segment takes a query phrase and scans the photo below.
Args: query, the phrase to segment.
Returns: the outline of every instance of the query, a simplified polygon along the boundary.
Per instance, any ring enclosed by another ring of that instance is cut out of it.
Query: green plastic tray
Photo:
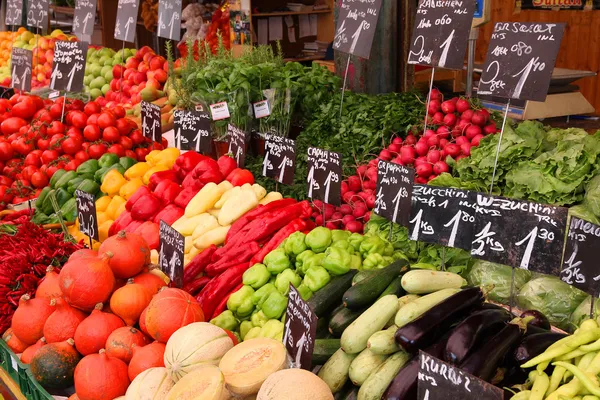
[[[21,363],[16,355],[11,351],[3,340],[0,340],[0,367],[6,371],[19,387],[23,395],[29,400],[40,400],[45,399],[50,400],[54,399],[33,377],[28,366]]]

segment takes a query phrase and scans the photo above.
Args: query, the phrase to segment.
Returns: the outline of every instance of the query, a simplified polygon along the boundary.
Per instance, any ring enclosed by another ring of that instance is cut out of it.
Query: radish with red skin
[[[416,159],[415,160],[414,164],[415,168],[420,165],[424,163],[427,163],[427,158],[425,156],[421,156]]]
[[[466,143],[464,143],[460,145],[462,155],[470,156],[471,152],[471,148],[472,146],[470,142]]]
[[[364,177],[368,168],[368,166],[363,164],[363,165],[358,166],[357,171],[357,175],[360,177]]]
[[[440,140],[440,138],[436,135],[432,136],[430,136],[427,140],[427,144],[429,148],[435,147],[439,146]]]
[[[451,114],[455,112],[456,111],[456,107],[454,102],[451,100],[446,100],[448,101],[444,101],[441,105],[442,112],[446,114]]]
[[[402,162],[401,156],[398,156],[390,161],[393,163],[401,165],[404,165],[403,160]]]
[[[406,145],[401,148],[400,155],[402,162],[406,165],[414,163],[416,155],[416,153],[415,148],[407,145]]]
[[[376,182],[377,180],[378,170],[376,166],[374,167],[369,167],[368,171],[367,169],[366,177],[367,179]]]
[[[449,172],[449,167],[447,163],[443,161],[437,161],[433,166],[433,170],[434,174],[439,175],[442,173],[447,172]]]
[[[445,147],[449,142],[446,138],[442,138],[441,140],[440,138],[440,142],[439,147],[442,149],[446,148]]]
[[[366,204],[369,209],[373,209],[375,206],[376,200],[376,196],[372,194],[366,198]]]
[[[334,209],[331,209],[326,207],[325,210],[325,217],[326,221],[331,219],[334,213]]]
[[[416,172],[420,177],[424,177],[426,178],[430,176],[433,172],[433,168],[431,164],[426,162],[425,162],[416,167]]]
[[[425,131],[423,135],[424,138],[428,138],[432,136],[435,136],[436,133],[437,132],[430,129],[429,129]]]
[[[456,105],[456,104],[459,99],[458,97],[454,97],[449,100],[450,101],[455,105]]]
[[[313,200],[313,202],[314,206],[321,210],[322,210],[323,204],[324,203],[320,200]]]
[[[428,162],[433,164],[440,160],[441,156],[441,152],[439,150],[433,149],[429,151],[426,157],[427,161]]]
[[[345,225],[352,221],[354,221],[357,219],[354,216],[349,214],[350,215],[345,215],[342,219],[342,223]]]
[[[490,134],[494,134],[498,132],[498,131],[495,124],[488,124],[483,128],[483,132],[487,135]]]
[[[381,160],[389,161],[392,157],[392,156],[391,152],[386,149],[383,149],[379,154],[379,158],[383,159]]]
[[[342,195],[342,198],[345,203],[350,203],[351,199],[356,195],[356,193],[352,191],[348,191]]]
[[[347,181],[342,181],[341,186],[341,192],[342,196],[345,192],[349,191],[349,187]]]
[[[481,139],[485,138],[483,137],[485,136],[481,134],[479,135],[478,135],[473,138],[472,137],[471,144],[473,146],[479,146]]]
[[[465,143],[470,143],[470,140],[464,136],[461,136],[457,138],[455,142],[456,144],[456,145],[460,146]]]
[[[368,168],[377,168],[378,162],[378,158],[370,160],[368,164],[367,165]],[[366,173],[365,174],[366,176]]]
[[[475,112],[473,109],[468,109],[461,114],[461,118],[462,120],[466,120],[470,122]]]
[[[348,204],[342,204],[339,208],[340,211],[344,216],[352,214],[352,207]]]
[[[330,230],[335,230],[339,229],[339,225],[331,221],[326,223],[325,227]]]
[[[482,130],[480,126],[476,125],[470,125],[465,131],[465,136],[469,141],[471,140],[476,136],[480,134],[482,134]]]
[[[457,118],[455,114],[446,114],[443,120],[444,125],[451,127],[455,126],[457,122]]]
[[[459,113],[463,113],[468,110],[470,109],[470,105],[468,101],[465,99],[459,99],[456,103],[456,111]]]
[[[447,155],[451,156],[452,158],[456,158],[460,153],[460,146],[456,144],[452,143],[450,143],[446,145],[444,149]]]
[[[415,183],[420,184],[426,184],[427,182],[427,178],[422,177],[420,176],[416,176],[415,181]]]
[[[322,226],[323,224],[323,217],[324,216],[320,215],[315,218],[315,224],[319,226]]]
[[[401,144],[395,144],[393,143],[388,146],[388,151],[389,151],[396,154],[399,153],[401,146]]]
[[[335,211],[337,212],[333,213],[332,218],[330,219],[335,220],[341,220],[343,218],[343,214],[339,211]]]
[[[438,176],[434,174],[430,175],[428,178],[428,182],[436,178]]]
[[[405,138],[404,143],[405,147],[408,146],[415,145],[417,141],[416,137],[414,135],[410,134]]]
[[[361,190],[361,180],[358,176],[354,175],[353,175],[349,177],[348,177],[347,181],[348,183],[348,187],[350,191],[357,192]]]
[[[362,233],[363,231],[363,224],[357,221],[350,221],[350,222],[346,224],[345,229],[353,233]]]
[[[394,137],[392,141],[392,144],[398,145],[402,145],[403,141],[404,140],[400,137]]]
[[[363,216],[362,221],[364,223],[365,223],[369,221],[370,219],[370,215],[372,214],[368,213],[367,213]]]
[[[431,122],[436,125],[439,125],[443,123],[444,115],[442,112],[438,112],[433,115]]]
[[[376,188],[376,181],[368,180],[363,183],[363,186],[364,190],[375,190]]]
[[[432,88],[429,95],[430,100],[444,101],[443,100],[443,96],[441,92],[436,88]]]
[[[459,154],[461,155],[457,156],[455,160],[458,161],[462,159],[467,158],[468,156],[464,154]]]
[[[488,117],[489,115],[481,110],[477,110],[471,119],[471,122],[476,125],[482,126],[482,127],[487,123]]]
[[[448,138],[450,134],[450,130],[445,126],[441,126],[437,128],[436,134],[441,138]]]
[[[431,100],[428,107],[428,113],[430,116],[434,116],[433,115],[441,110],[441,103],[437,100]]]
[[[414,148],[417,155],[422,156],[426,155],[429,149],[429,147],[426,141],[426,139],[422,138],[417,143]]]
[[[356,206],[353,212],[353,216],[356,218],[360,218],[362,217],[368,212],[367,207],[359,203],[360,204]]]

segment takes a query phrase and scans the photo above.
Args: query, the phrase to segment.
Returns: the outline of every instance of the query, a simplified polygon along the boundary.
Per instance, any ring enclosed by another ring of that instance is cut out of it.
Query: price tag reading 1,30
[[[89,36],[93,35],[97,6],[97,0],[77,0],[74,13],[73,24],[73,32],[77,34]]]
[[[503,400],[504,396],[503,390],[493,385],[463,371],[457,367],[444,362],[422,351],[419,351],[418,390],[417,400],[424,400],[452,399],[471,400]]]
[[[431,0],[420,0],[416,15],[408,59],[408,63],[451,69],[463,69],[464,59],[475,8],[475,1],[441,2],[441,5]]]
[[[409,230],[411,240],[440,244],[449,247],[455,247],[470,250],[473,236],[473,228],[475,220],[475,214],[473,207],[476,200],[476,192],[425,185],[413,185],[411,215]]]
[[[600,268],[598,268],[598,248],[600,248],[600,226],[594,224],[576,217],[571,217],[565,249],[561,274],[561,279],[565,282],[578,288],[588,293],[593,296],[597,296],[600,283]]]
[[[99,240],[98,227],[96,216],[96,208],[94,195],[80,190],[75,191],[76,198],[78,217],[80,231],[86,235],[97,241]]]
[[[368,1],[356,0],[346,0],[341,3],[340,17],[336,29],[333,45],[334,49],[357,56],[368,59],[370,56],[372,44],[378,20],[382,0],[372,0]]]
[[[114,39],[130,42],[134,42],[136,31],[136,24],[138,13],[139,0],[118,0],[117,16],[115,26]]]
[[[86,60],[88,47],[88,43],[82,42],[56,41],[54,51],[53,67],[50,79],[50,86],[52,89],[70,92],[79,92],[83,90],[84,86],[83,80],[84,80]]]
[[[243,130],[231,124],[228,124],[227,133],[229,140],[229,147],[228,152],[232,154],[239,168],[243,168],[245,164],[247,133]]]
[[[12,52],[11,63],[12,69],[11,80],[13,88],[27,92],[31,91],[32,69],[32,51],[16,47],[12,47]]]
[[[413,185],[415,170],[398,164],[378,160],[378,172],[376,193],[376,198],[374,212],[378,215],[382,216],[395,223],[405,226],[409,226],[409,218],[411,206],[411,198],[413,190]]]
[[[181,20],[182,0],[159,0],[158,19],[158,36],[168,39],[178,41],[180,40],[181,26]]]
[[[545,101],[560,45],[566,24],[562,23],[529,23],[512,22],[508,23],[496,23],[491,38],[478,89],[478,94],[507,98],[540,101]]]
[[[320,200],[327,204],[331,204],[338,207],[341,203],[341,180],[342,176],[341,155],[342,154],[312,147],[308,147],[308,169],[309,171],[307,179],[308,189],[308,197],[312,199]]]
[[[485,260],[546,274],[559,275],[566,227],[567,209],[563,207],[558,207],[507,198],[477,194],[475,205],[475,225],[473,229],[473,240],[471,248],[471,255]]]
[[[280,136],[267,134],[265,137],[265,154],[263,162],[263,175],[273,179],[282,184],[291,185],[294,179],[296,156],[296,146],[294,140]]]
[[[160,107],[154,104],[145,101],[141,101],[142,131],[144,136],[151,139],[156,142],[161,143],[162,139],[162,135],[161,116]]]
[[[179,288],[183,287],[183,273],[184,251],[185,246],[184,241],[184,237],[176,230],[163,221],[161,219],[159,229],[159,263],[162,272],[170,278],[171,286]]]
[[[290,283],[283,340],[285,346],[293,361],[293,367],[311,370],[311,359],[315,343],[317,324],[318,319],[308,304],[301,298],[300,294],[294,286]]]
[[[16,25],[20,26],[22,23],[22,18],[23,0],[7,0],[7,8],[5,18],[5,24],[8,26],[16,26]]]
[[[200,153],[209,153],[212,149],[212,143],[210,131],[211,120],[209,114],[204,112],[181,110],[175,110],[174,116],[175,141],[177,149],[184,150],[193,150]]]
[[[48,27],[48,20],[49,0],[28,0],[27,5],[27,18],[26,22],[27,26],[28,26],[40,29],[44,32]]]

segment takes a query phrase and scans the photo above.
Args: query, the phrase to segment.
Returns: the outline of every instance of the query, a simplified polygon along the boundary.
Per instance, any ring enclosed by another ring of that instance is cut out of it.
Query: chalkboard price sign
[[[563,265],[561,273],[561,279],[565,282],[578,288],[588,293],[593,296],[598,296],[598,291],[600,282],[600,270],[598,260],[598,248],[600,248],[600,226],[591,223],[576,217],[571,217],[563,260]]]
[[[16,47],[13,47],[11,61],[12,69],[11,80],[13,88],[27,92],[31,91],[32,69],[32,51]]]
[[[547,274],[559,275],[566,227],[567,209],[563,207],[558,207],[502,197],[489,196],[477,193],[475,205],[475,221],[471,251],[471,255],[493,262]]]
[[[296,156],[296,146],[294,140],[280,136],[267,134],[265,137],[265,154],[263,162],[263,175],[273,179],[282,184],[291,185],[294,179]]]
[[[23,0],[7,0],[7,8],[5,18],[5,25],[20,26],[22,23],[22,18]]]
[[[433,0],[420,0],[416,15],[408,59],[408,63],[451,69],[463,69],[464,59],[475,8],[475,1],[449,1],[441,2]]]
[[[540,23],[500,22],[495,24],[478,89],[478,94],[513,99],[540,101],[545,101],[566,24],[562,23]]]
[[[411,198],[413,190],[413,184],[415,172],[414,169],[397,164],[379,160],[378,163],[378,174],[374,212],[378,215],[382,216],[395,223],[405,226],[409,226],[409,218],[411,207]]]
[[[239,168],[243,168],[245,164],[247,133],[243,130],[231,124],[228,124],[227,135],[229,139],[229,147],[228,152],[232,154]]]
[[[48,18],[49,0],[28,0],[27,7],[27,20],[26,22],[28,26],[40,29],[44,32],[48,27]]]
[[[410,239],[439,244],[449,247],[455,247],[470,250],[473,234],[473,228],[475,220],[475,213],[473,209],[477,193],[469,191],[425,185],[414,185],[412,196],[411,218],[409,227]]]
[[[204,112],[181,110],[175,110],[174,115],[175,137],[176,147],[181,150],[193,150],[200,153],[209,153],[212,149],[212,143],[210,130],[211,118],[209,114]]]
[[[308,197],[312,199],[322,200],[324,203],[339,206],[341,203],[341,180],[342,176],[341,159],[342,154],[312,147],[308,147],[308,169],[309,171],[307,179],[308,187]]]
[[[181,20],[182,0],[159,0],[158,19],[158,36],[176,41],[180,41],[181,25]]]
[[[96,217],[97,216],[94,195],[80,190],[75,191],[78,215],[79,227],[80,231],[86,235],[97,241],[99,240],[98,225]]]
[[[88,44],[84,42],[56,41],[54,51],[53,68],[50,79],[50,87],[55,90],[60,90],[70,92],[78,92],[82,91],[84,86],[83,82],[85,74],[85,68],[88,48]]]
[[[73,24],[73,32],[77,34],[89,36],[93,35],[96,14],[97,6],[97,0],[77,0],[74,13]]]
[[[184,241],[184,237],[176,230],[163,221],[161,219],[159,229],[159,262],[162,272],[170,278],[172,287],[182,288],[183,284],[183,273],[184,251],[185,246]]]
[[[118,0],[117,16],[115,26],[114,39],[130,42],[134,42],[136,31],[136,24],[138,13],[139,0]]]
[[[283,341],[293,361],[295,368],[311,369],[311,360],[316,336],[317,322],[317,318],[310,306],[302,299],[299,293],[294,286],[290,283]]]
[[[161,143],[162,139],[162,135],[161,116],[160,107],[154,104],[144,101],[141,102],[142,130],[144,136],[151,139],[156,142]]]
[[[340,51],[367,59],[369,58],[379,15],[382,0],[346,0],[341,3],[340,17],[336,29],[333,45],[334,49]]]

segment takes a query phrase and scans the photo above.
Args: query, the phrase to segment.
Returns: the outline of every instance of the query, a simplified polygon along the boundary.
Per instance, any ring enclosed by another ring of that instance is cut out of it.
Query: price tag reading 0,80
[[[598,250],[600,247],[600,226],[594,224],[573,216],[571,218],[566,243],[561,274],[561,279],[565,282],[578,288],[588,293],[593,296],[598,296],[598,292],[600,281],[600,269],[598,266]]]
[[[75,190],[79,226],[79,230],[86,235],[97,241],[99,240],[98,226],[96,216],[96,208],[94,195],[80,190]]]
[[[175,41],[180,41],[181,25],[181,20],[182,0],[159,0],[158,19],[158,36]]]
[[[346,0],[341,3],[340,17],[336,29],[333,45],[333,48],[340,51],[367,59],[370,57],[371,49],[379,15],[382,0],[372,0],[368,1],[358,0]]]
[[[205,112],[182,110],[174,110],[175,143],[177,148],[181,150],[193,150],[200,153],[209,153],[212,149],[212,143],[210,131],[211,122],[211,118],[209,114]]]
[[[378,171],[375,206],[373,211],[378,215],[384,217],[393,222],[404,226],[408,226],[411,207],[411,199],[415,172],[414,169],[397,164],[379,160],[378,163]]]
[[[161,219],[159,229],[159,261],[161,270],[168,276],[175,287],[180,288],[183,286],[183,273],[184,251],[185,246],[184,241],[184,237],[176,230],[163,221]]]
[[[142,130],[144,136],[151,139],[156,142],[160,143],[162,140],[162,135],[161,116],[160,107],[154,104],[148,102],[142,101],[141,104]]]
[[[16,47],[12,47],[12,52],[11,63],[12,69],[11,80],[13,88],[27,92],[31,91],[32,69],[32,51]]]
[[[308,189],[308,197],[314,200],[320,200],[327,204],[331,204],[338,207],[341,203],[341,182],[342,178],[341,155],[342,154],[312,147],[308,147],[308,175],[307,179]]]
[[[88,44],[84,42],[56,41],[54,51],[53,67],[50,79],[50,86],[52,89],[70,92],[79,92],[83,90],[84,86],[83,80],[84,80]]]
[[[114,36],[115,39],[130,42],[134,42],[136,30],[138,12],[139,0],[119,0],[118,2],[117,13]]]
[[[280,136],[274,135],[266,135],[265,140],[265,156],[263,162],[263,175],[270,178],[274,179],[281,184],[292,185],[294,178],[296,155],[296,146],[294,140]]]

